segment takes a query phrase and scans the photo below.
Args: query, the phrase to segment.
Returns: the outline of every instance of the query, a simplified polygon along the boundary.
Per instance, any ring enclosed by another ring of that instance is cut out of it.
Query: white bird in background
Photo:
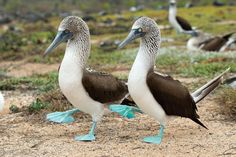
[[[2,111],[4,104],[4,98],[1,92],[0,93],[0,111]]]

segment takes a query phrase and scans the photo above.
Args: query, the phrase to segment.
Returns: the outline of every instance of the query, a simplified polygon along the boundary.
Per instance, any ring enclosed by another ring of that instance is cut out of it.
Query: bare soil
[[[130,120],[124,119],[115,114],[111,114],[104,117],[102,122],[98,124],[96,132],[96,141],[92,142],[78,142],[73,139],[77,135],[86,134],[89,130],[91,123],[91,117],[78,113],[80,118],[73,123],[69,124],[56,124],[45,121],[46,113],[29,115],[24,113],[10,114],[5,114],[0,117],[0,156],[64,156],[95,156],[99,157],[110,156],[185,156],[236,156],[236,127],[235,122],[226,120],[225,116],[220,114],[221,107],[214,101],[213,95],[202,102],[199,107],[199,112],[202,121],[210,129],[208,130],[198,126],[188,119],[178,118],[170,121],[166,127],[163,141],[161,145],[149,144],[142,142],[142,138],[146,136],[154,135],[158,132],[159,126],[158,122],[146,115],[137,114],[137,118]]]
[[[13,114],[8,112],[7,108],[12,104],[19,106],[29,105],[35,98],[35,93],[32,91],[3,91],[6,99],[5,111],[0,116],[0,156],[5,157],[28,156],[32,157],[37,156],[53,156],[57,157],[61,156],[80,157],[86,156],[103,157],[108,157],[112,156],[119,157],[146,156],[146,157],[169,156],[236,156],[236,122],[231,120],[227,115],[222,115],[221,112],[223,104],[218,103],[216,97],[212,94],[201,102],[198,107],[201,120],[209,129],[209,131],[199,126],[190,120],[183,118],[176,118],[170,121],[164,131],[164,139],[160,145],[150,144],[142,142],[142,137],[156,135],[159,129],[159,123],[147,115],[138,113],[135,119],[128,120],[120,117],[116,114],[111,114],[104,116],[102,122],[99,123],[96,130],[96,141],[92,142],[79,142],[74,140],[74,136],[88,133],[91,123],[91,117],[82,113],[77,113],[77,118],[75,122],[70,124],[57,124],[45,121],[46,112],[37,114],[30,115],[24,112],[17,113]],[[189,84],[189,79],[181,79],[185,84]]]
[[[5,69],[7,71],[7,75],[9,76],[16,77],[21,77],[30,76],[34,74],[45,74],[49,72],[57,70],[59,66],[59,64],[50,64],[32,63],[28,63],[27,60],[23,60],[21,61],[17,61],[1,62],[0,65],[1,69]]]

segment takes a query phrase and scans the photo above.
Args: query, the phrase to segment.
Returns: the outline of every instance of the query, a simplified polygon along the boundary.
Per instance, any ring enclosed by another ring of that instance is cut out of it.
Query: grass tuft
[[[37,113],[44,109],[46,109],[51,105],[48,103],[44,102],[37,98],[35,101],[28,106],[28,110],[30,114],[35,113]]]
[[[73,107],[72,106],[61,92],[59,89],[54,89],[56,90],[51,90],[42,94],[38,97],[39,102],[42,102],[46,104],[49,104],[47,108],[48,111],[64,111],[69,109]]]
[[[233,121],[235,121],[236,119],[236,90],[232,88],[228,87],[224,87],[220,92],[218,98],[220,107],[221,105],[222,107],[221,106],[222,111],[221,109],[222,114],[226,115],[230,119]]]

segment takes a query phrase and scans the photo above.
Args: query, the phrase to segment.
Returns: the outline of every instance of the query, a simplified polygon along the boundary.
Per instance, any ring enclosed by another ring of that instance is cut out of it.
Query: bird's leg
[[[135,114],[133,113],[137,112],[142,113],[142,112],[139,108],[131,106],[125,105],[115,104],[111,104],[113,105],[109,105],[109,109],[113,112],[115,112],[122,116],[122,117],[126,117],[126,118],[130,119],[135,117]]]
[[[156,144],[160,144],[162,140],[163,137],[164,127],[162,124],[160,127],[159,134],[155,136],[145,137],[143,140],[144,142]]]
[[[94,131],[96,127],[96,123],[98,122],[93,122],[92,126],[88,134],[86,135],[76,136],[75,139],[77,141],[94,141],[95,139]]]
[[[55,122],[58,123],[70,123],[74,121],[74,117],[73,119],[72,114],[77,113],[75,112],[79,112],[79,109],[73,109],[71,110],[70,110],[62,112],[55,112],[47,114],[46,120],[47,119],[49,121]]]

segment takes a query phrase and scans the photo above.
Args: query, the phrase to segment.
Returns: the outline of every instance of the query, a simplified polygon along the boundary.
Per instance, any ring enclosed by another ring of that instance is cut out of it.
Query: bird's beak
[[[137,31],[140,29],[132,29],[126,39],[120,44],[118,48],[120,49],[124,47],[131,42],[136,39],[145,35],[145,34],[146,33],[142,32]]]
[[[194,37],[197,37],[198,35],[197,31],[193,30],[189,31],[184,31],[183,33],[190,35]]]
[[[71,38],[72,37],[72,33],[71,32],[67,33],[66,33],[63,31],[58,31],[57,35],[56,36],[53,41],[47,49],[44,54],[44,57],[54,50],[59,44],[60,46],[60,43],[65,42]]]

